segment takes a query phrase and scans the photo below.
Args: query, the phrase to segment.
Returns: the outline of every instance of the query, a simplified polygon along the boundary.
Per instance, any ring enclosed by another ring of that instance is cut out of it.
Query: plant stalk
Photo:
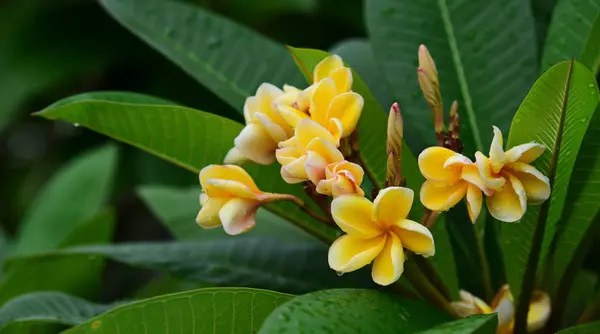
[[[410,260],[405,262],[405,269],[404,273],[411,284],[423,297],[427,299],[439,308],[445,311],[457,319],[458,316],[446,298],[430,283],[428,279],[421,271],[416,262]]]

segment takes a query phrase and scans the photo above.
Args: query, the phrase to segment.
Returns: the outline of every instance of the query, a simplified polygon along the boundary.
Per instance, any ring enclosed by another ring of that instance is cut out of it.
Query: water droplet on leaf
[[[74,123],[73,125],[74,127],[78,127],[81,125],[78,123]]]
[[[345,272],[336,272],[337,276],[342,276],[344,273]]]
[[[580,119],[580,123],[584,123],[587,122],[588,118],[586,117],[582,117],[584,118]]]
[[[593,88],[596,86],[592,83],[589,83],[588,86],[589,88]]]
[[[210,47],[218,47],[221,43],[221,39],[218,37],[212,36],[214,37],[210,37],[207,41],[207,45]]]
[[[519,118],[515,118],[517,119],[514,119],[514,123],[516,124],[520,123],[520,119]]]

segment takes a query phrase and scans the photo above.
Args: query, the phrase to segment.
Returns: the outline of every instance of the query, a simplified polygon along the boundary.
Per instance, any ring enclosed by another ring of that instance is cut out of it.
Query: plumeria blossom
[[[498,317],[498,325],[497,334],[508,334],[513,332],[515,307],[512,294],[508,285],[504,285],[498,292],[490,306],[480,299],[468,292],[463,290],[459,291],[460,300],[451,303],[452,307],[460,317],[466,317],[475,314],[486,314],[497,313]],[[539,291],[534,291],[530,304],[527,320],[527,328],[530,333],[544,327],[549,318],[551,310],[550,298],[546,293]]]
[[[466,157],[449,149],[442,147],[431,147],[424,150],[418,157],[418,164],[421,172],[426,179],[421,188],[420,195],[420,199],[424,206],[429,209],[435,211],[446,211],[457,204],[466,195],[469,216],[472,222],[475,222],[481,210],[482,202],[482,191],[485,187],[476,165],[472,161]]]
[[[268,165],[275,161],[275,151],[279,142],[289,139],[293,132],[289,124],[283,119],[279,113],[277,105],[291,104],[296,99],[299,92],[297,88],[286,85],[283,91],[272,84],[266,83],[262,83],[258,88],[255,96],[251,96],[246,99],[244,106],[244,116],[246,125],[234,141],[234,147],[228,153],[225,159],[225,163],[233,163],[238,164],[246,160],[250,160],[260,164]]]
[[[496,219],[507,222],[514,222],[520,220],[527,210],[527,204],[538,204],[548,199],[551,191],[549,179],[538,170],[530,164],[542,154],[545,148],[543,145],[533,142],[516,146],[505,152],[503,148],[503,139],[501,131],[494,126],[494,137],[490,147],[490,154],[489,159],[479,151],[475,155],[478,168],[485,185],[489,190],[489,196],[485,199],[491,215]]]
[[[318,193],[335,197],[347,194],[356,194],[364,197],[364,192],[360,186],[364,176],[364,172],[360,165],[346,161],[342,161],[327,165],[324,179],[320,180],[317,185],[316,190]]]
[[[431,232],[424,226],[407,218],[413,202],[414,193],[411,189],[400,187],[389,187],[380,191],[373,202],[363,197],[354,195],[342,195],[332,200],[331,211],[334,221],[346,234],[337,239],[330,247],[328,257],[329,266],[339,273],[351,272],[361,268],[372,262],[372,278],[378,284],[386,286],[393,283],[399,279],[403,271],[405,258],[404,248],[426,257],[434,255],[435,251],[434,241]]]
[[[203,192],[200,196],[201,209],[195,220],[203,228],[214,228],[222,225],[227,234],[236,235],[247,231],[255,225],[255,213],[262,204],[279,200],[292,200],[296,198],[292,195],[268,193],[260,191],[251,177],[244,169],[235,165],[209,165],[201,170],[199,177]]]
[[[335,146],[336,141],[332,134],[325,128],[310,119],[304,119],[297,123],[293,137],[279,144],[280,148],[276,150],[276,157],[281,166],[281,177],[288,183],[297,183],[311,180],[316,186],[322,180],[326,178],[326,169],[329,164],[344,161],[342,153]]]
[[[330,131],[334,136],[337,142],[352,133],[355,129],[361,114],[364,103],[362,96],[350,90],[352,85],[352,73],[350,69],[344,66],[342,59],[336,55],[331,55],[317,65],[313,74],[314,84],[299,94],[297,100],[292,105],[278,104],[280,114],[288,123],[291,127],[295,127],[300,120],[310,118]]]

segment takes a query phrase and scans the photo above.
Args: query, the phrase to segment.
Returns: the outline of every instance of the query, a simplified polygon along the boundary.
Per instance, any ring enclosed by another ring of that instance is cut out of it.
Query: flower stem
[[[441,279],[436,269],[429,260],[421,256],[415,256],[414,259],[416,263],[419,267],[422,272],[429,281],[443,296],[447,301],[451,301],[452,298],[448,289]]]
[[[305,183],[304,190],[305,192],[321,210],[321,211],[327,215],[327,218],[325,218],[322,221],[329,225],[336,227],[338,226],[334,222],[333,218],[331,214],[331,207],[328,197],[321,194],[316,191],[315,185],[312,182],[308,181]]]
[[[405,263],[405,269],[404,273],[413,286],[423,297],[427,299],[439,308],[447,312],[454,317],[458,319],[458,316],[448,301],[429,281],[420,269],[415,261],[410,260]]]
[[[315,212],[305,203],[300,199],[294,196],[293,196],[288,199],[290,200],[300,208],[305,213],[319,221],[328,225],[333,225],[333,221]]]
[[[595,298],[594,302],[591,303],[584,311],[577,321],[577,325],[580,325],[591,321],[597,319],[600,315],[600,298]]]

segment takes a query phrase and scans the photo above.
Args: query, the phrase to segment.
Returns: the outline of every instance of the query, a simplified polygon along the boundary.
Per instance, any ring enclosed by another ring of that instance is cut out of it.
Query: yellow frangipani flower
[[[335,197],[348,194],[356,194],[360,196],[364,196],[364,192],[360,186],[364,176],[364,172],[360,165],[347,161],[342,161],[327,165],[324,179],[318,182],[316,189],[318,193]]]
[[[491,144],[489,159],[479,151],[475,155],[478,168],[485,185],[489,190],[486,202],[491,215],[496,219],[507,222],[514,222],[520,220],[526,211],[528,203],[533,204],[538,204],[549,198],[551,192],[549,179],[534,167],[529,164],[537,159],[543,152],[545,148],[543,145],[533,142],[516,146],[505,152],[503,148],[503,139],[501,131],[494,126],[494,137]]]
[[[316,66],[313,76],[314,84],[298,94],[296,102],[291,105],[282,104],[278,105],[281,116],[293,127],[302,119],[310,118],[329,130],[337,140],[352,133],[355,129],[361,114],[364,103],[362,96],[351,91],[352,81],[352,73],[350,69],[344,66],[342,59],[336,55],[331,55],[323,60]]]
[[[246,160],[250,160],[260,164],[270,164],[275,161],[275,151],[279,142],[287,140],[292,134],[293,130],[284,119],[280,116],[277,106],[278,104],[293,103],[297,95],[299,90],[291,86],[285,86],[283,91],[271,84],[267,83],[263,83],[258,88],[255,96],[251,96],[246,99],[244,107],[244,117],[246,122],[246,126],[234,140],[234,147],[228,153],[225,159],[225,163],[240,163]]]
[[[332,200],[331,211],[334,220],[341,230],[347,233],[336,240],[330,247],[328,257],[329,266],[339,273],[351,272],[361,268],[373,261],[372,278],[376,283],[385,286],[393,283],[399,279],[403,271],[405,258],[403,248],[426,257],[434,255],[435,249],[433,237],[430,231],[424,226],[407,218],[413,202],[414,193],[411,189],[400,187],[389,187],[380,191],[374,202],[360,196],[352,195],[343,195]]]
[[[336,148],[336,142],[332,134],[326,129],[310,119],[304,119],[297,123],[293,137],[279,144],[280,148],[276,150],[276,157],[281,166],[281,177],[288,183],[297,183],[309,180],[316,185],[326,177],[326,168],[331,163],[340,162],[344,160],[342,153]]]
[[[468,212],[470,219],[474,224],[481,210],[482,202],[482,190],[485,190],[484,184],[476,165],[466,157],[449,149],[441,147],[431,147],[424,150],[418,157],[418,163],[421,173],[427,179],[422,186],[420,193],[420,199],[424,206],[429,209],[435,211],[446,211],[457,204],[466,194]]]
[[[451,302],[451,306],[459,316],[464,317],[476,314],[486,314],[497,313],[498,317],[498,323],[497,334],[508,334],[513,333],[515,311],[513,297],[508,285],[504,285],[497,293],[491,305],[486,304],[485,302],[466,291],[462,290],[459,292],[460,300]],[[527,331],[532,332],[541,329],[545,326],[549,318],[551,310],[550,298],[547,294],[541,291],[534,291],[529,307],[527,319]]]
[[[239,166],[233,165],[208,165],[201,170],[199,177],[203,191],[200,197],[200,203],[202,207],[195,221],[203,228],[214,228],[222,225],[227,234],[236,235],[247,231],[255,225],[255,213],[262,204],[279,200],[292,200],[296,198],[291,195],[267,193],[260,191],[249,174]]]

